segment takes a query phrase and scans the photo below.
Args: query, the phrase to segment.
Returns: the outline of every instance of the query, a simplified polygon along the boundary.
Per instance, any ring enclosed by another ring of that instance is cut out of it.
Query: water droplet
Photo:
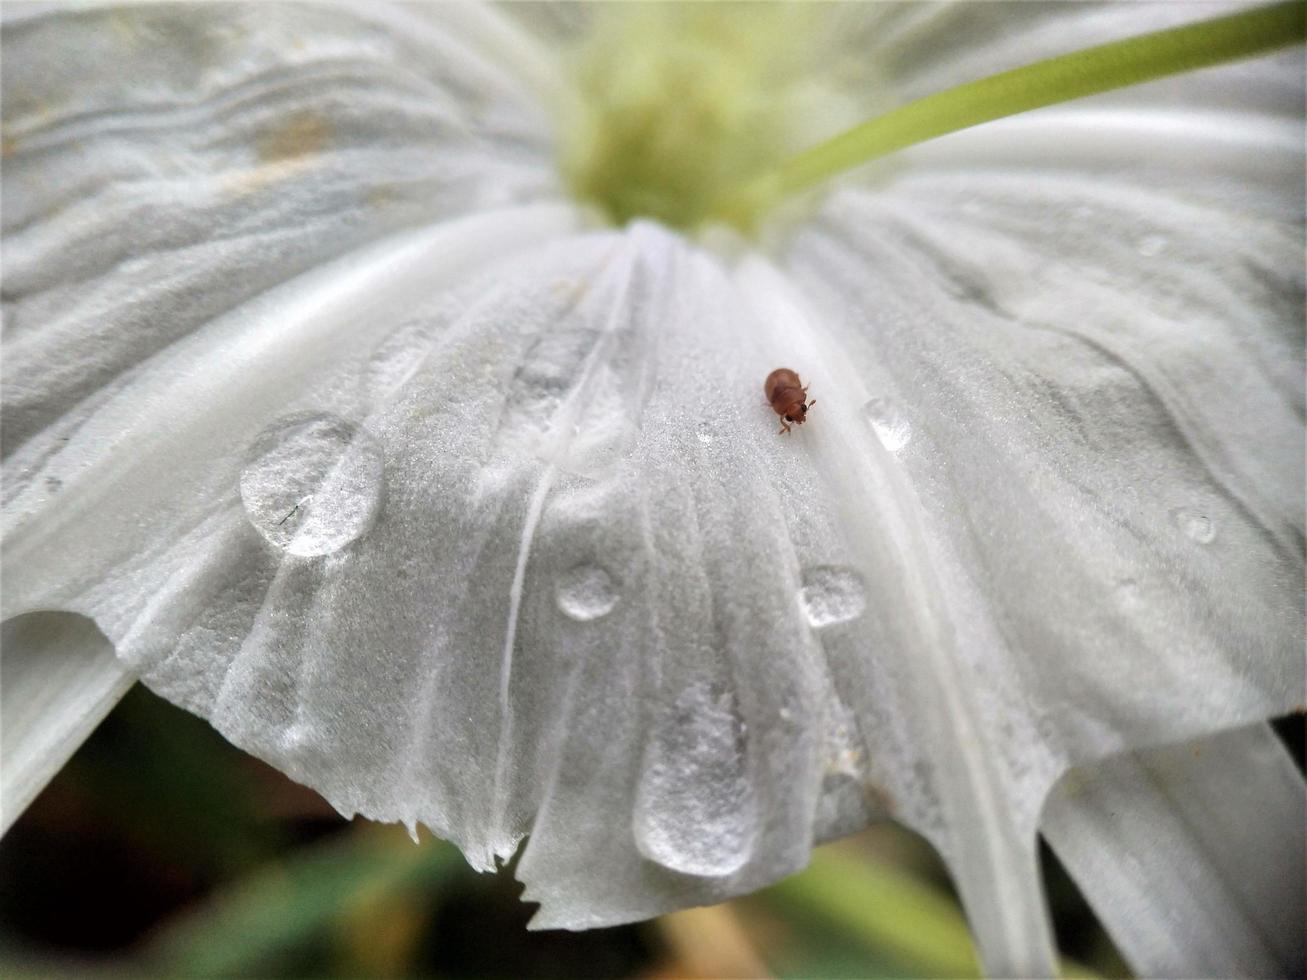
[[[240,494],[248,519],[268,542],[294,555],[308,557],[331,554],[363,535],[371,526],[380,507],[384,467],[383,452],[374,439],[357,425],[330,413],[297,413],[280,419],[263,430],[250,446],[240,480]]]
[[[800,606],[811,625],[817,629],[856,619],[866,608],[866,588],[862,575],[852,568],[831,566],[816,566],[805,571],[799,595]]]
[[[564,614],[577,621],[590,621],[606,615],[614,608],[621,596],[611,576],[602,567],[586,564],[575,567],[562,576],[557,584],[556,595],[558,606]]]
[[[707,683],[697,683],[682,691],[671,711],[661,717],[649,746],[637,794],[634,829],[638,849],[649,859],[680,873],[704,876],[724,876],[734,873],[750,859],[760,820],[747,780],[742,726],[729,694],[715,694]]]
[[[699,441],[705,445],[710,445],[714,438],[711,426],[707,423],[702,423],[697,427],[696,434]]]
[[[1169,514],[1174,525],[1185,533],[1191,540],[1204,545],[1209,544],[1216,538],[1217,530],[1215,522],[1208,516],[1199,511],[1189,507],[1180,507],[1172,510]]]
[[[1143,236],[1137,243],[1137,250],[1140,255],[1147,257],[1154,257],[1162,253],[1166,249],[1168,242],[1164,236],[1154,234]]]
[[[410,819],[403,822],[408,835],[414,844],[420,844],[417,821]]]
[[[876,435],[886,450],[893,452],[899,451],[910,441],[912,434],[911,424],[897,403],[890,399],[882,397],[876,397],[867,402],[862,409],[864,416],[872,427]]]

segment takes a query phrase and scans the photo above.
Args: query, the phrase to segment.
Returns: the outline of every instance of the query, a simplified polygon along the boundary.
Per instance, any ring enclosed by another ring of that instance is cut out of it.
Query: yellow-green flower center
[[[576,197],[597,205],[616,223],[649,216],[674,227],[691,228],[702,222],[715,202],[751,176],[771,168],[802,147],[858,118],[837,110],[845,103],[831,91],[820,92],[811,73],[818,9],[798,5],[638,5],[603,8],[589,42],[579,53],[576,70],[582,98],[578,116],[564,128],[563,170]]]
[[[843,5],[751,4],[714,5],[624,4],[601,8],[593,38],[581,53],[577,70],[581,100],[574,119],[565,120],[562,167],[576,197],[598,205],[617,223],[644,216],[689,229],[715,218],[749,229],[768,208],[831,177],[920,142],[1006,116],[1158,78],[1259,55],[1307,40],[1307,3],[1287,1],[1074,51],[941,91],[873,117],[868,65],[860,65],[851,90],[864,103],[858,107],[820,80],[836,80],[843,66],[833,54],[845,47],[814,29],[820,24],[830,32]]]

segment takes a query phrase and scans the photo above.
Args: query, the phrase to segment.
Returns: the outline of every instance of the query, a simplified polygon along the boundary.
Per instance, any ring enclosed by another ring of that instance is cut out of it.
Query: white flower
[[[574,199],[577,187],[624,214],[683,219],[761,153],[787,151],[885,107],[1050,54],[1209,15],[1210,6],[1171,5],[810,8],[797,22],[687,34],[667,49],[654,18],[576,47],[591,18],[566,7],[8,6],[4,28],[4,616],[64,609],[92,618],[118,656],[81,621],[39,613],[8,622],[4,666],[6,821],[10,821],[133,678],[209,719],[232,741],[320,791],[343,812],[428,826],[486,868],[530,837],[518,868],[544,927],[622,922],[749,891],[803,866],[813,843],[891,815],[928,836],[950,863],[990,973],[1045,973],[1054,967],[1034,848],[1042,808],[1067,768],[1142,748],[1194,741],[1075,770],[1054,792],[1042,827],[1139,971],[1275,972],[1302,964],[1302,780],[1263,722],[1303,702],[1303,102],[1300,50],[997,122],[916,148],[747,240],[717,229],[690,236],[647,220],[608,228]],[[806,425],[780,438],[761,381],[780,365],[797,369],[817,402]]]

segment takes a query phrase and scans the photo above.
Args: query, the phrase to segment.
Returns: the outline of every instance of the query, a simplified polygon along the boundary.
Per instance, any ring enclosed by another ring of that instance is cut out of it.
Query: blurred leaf
[[[280,825],[258,812],[249,771],[241,767],[245,758],[203,719],[175,707],[138,685],[126,696],[96,734],[70,762],[68,770],[75,783],[93,793],[99,815],[150,843],[150,847],[187,867],[201,867],[226,879],[259,861],[283,843]]]
[[[360,890],[360,894],[342,914],[336,930],[335,945],[343,973],[374,978],[401,976],[410,971],[421,941],[426,933],[432,911],[415,882],[401,888],[386,880],[379,880]]]
[[[760,899],[788,916],[854,940],[881,960],[891,958],[902,973],[917,976],[979,977],[979,967],[972,940],[955,901],[911,876],[881,863],[853,860],[832,847],[815,851],[810,866],[804,871],[760,893]]]
[[[391,893],[430,886],[443,880],[463,862],[454,847],[431,839],[416,847],[398,828],[367,827],[296,851],[285,860],[217,894],[159,935],[148,951],[145,964],[163,974],[193,976],[244,976],[265,972],[280,959],[314,941],[326,939],[331,929],[344,923],[360,907]]]
[[[972,938],[957,902],[944,892],[876,857],[838,846],[815,850],[809,868],[758,894],[758,899],[803,929],[812,940],[795,948],[801,955],[780,972],[786,976],[836,977],[901,976],[967,978],[981,976]],[[1091,978],[1099,975],[1081,964],[1063,958],[1060,965],[1066,978]],[[864,959],[860,962],[848,953],[850,941],[860,948]]]

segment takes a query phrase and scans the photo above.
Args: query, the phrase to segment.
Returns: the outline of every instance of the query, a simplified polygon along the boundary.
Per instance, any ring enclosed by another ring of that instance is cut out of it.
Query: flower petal
[[[1033,125],[971,140],[981,151],[974,166],[956,149],[920,155],[926,171],[884,172],[870,187],[833,194],[818,221],[795,233],[783,256],[799,301],[836,358],[794,336],[794,359],[809,351],[813,391],[826,393],[826,415],[859,416],[891,455],[909,492],[875,496],[921,528],[920,553],[938,592],[945,662],[925,669],[937,691],[959,686],[962,695],[946,702],[954,742],[976,740],[971,752],[991,763],[944,783],[945,829],[919,826],[950,859],[991,971],[1002,970],[1005,927],[985,918],[987,858],[1004,838],[959,818],[977,792],[990,793],[1017,846],[1033,851],[1034,818],[1062,767],[1138,745],[1189,738],[1288,711],[1302,691],[1302,301],[1301,150],[1273,120],[1244,120],[1241,154],[1227,152],[1229,130],[1207,118],[1187,128],[1187,150],[1205,163],[1185,168],[1178,183],[1159,191],[1154,174],[1174,156],[1167,127],[1145,139],[1102,147],[1081,176],[1045,150],[1078,126],[1088,141],[1090,125],[1068,110],[1047,136]],[[1241,170],[1250,178],[1240,198],[1221,195]]]
[[[1307,897],[1301,870],[1307,857],[1307,784],[1269,725],[1259,725],[1184,744],[1129,753],[1070,771],[1058,784],[1045,809],[1041,828],[1138,975],[1163,977],[1300,975],[1307,961]]]
[[[865,406],[870,424],[884,432],[891,407],[912,437],[895,455],[922,498],[939,566],[953,569],[942,586],[958,620],[1005,665],[994,676],[1016,678],[1037,730],[1067,759],[1090,758],[1143,742],[1181,739],[1289,711],[1302,687],[1300,581],[1302,561],[1301,310],[1300,227],[1104,182],[1015,174],[983,177],[902,177],[882,193],[848,192],[831,201],[826,224],[800,234],[789,260],[877,401]]]
[[[61,10],[20,8],[6,22],[4,44],[4,240],[6,344],[3,434],[7,454],[54,421],[69,425],[83,399],[103,398],[145,359],[264,290],[388,234],[428,221],[556,195],[544,116],[515,72],[486,58],[452,26],[406,22],[402,7],[375,23],[337,6],[215,4],[191,8],[85,6]]]
[[[1301,223],[1281,126],[1249,126],[1236,153],[1206,119],[1188,129],[1195,153],[1214,146],[1236,165],[1274,131],[1275,162],[1250,165],[1257,189],[1228,207],[1203,169],[1157,191],[1152,144],[1101,151],[1093,178],[1042,165],[1035,132],[1010,160],[992,140],[965,174],[941,155],[936,170],[837,195],[773,266],[754,256],[736,268],[654,227],[580,235],[574,208],[540,203],[555,193],[519,69],[493,69],[479,53],[525,43],[507,27],[317,8],[270,16],[224,5],[177,17],[165,7],[78,11],[66,22],[37,12],[6,29],[6,274],[6,614],[55,606],[90,614],[147,683],[352,812],[429,825],[487,868],[531,835],[519,866],[542,927],[620,922],[748,891],[804,864],[811,844],[892,812],[936,842],[954,869],[991,973],[1046,973],[1054,963],[1033,851],[1040,804],[1065,766],[1140,745],[1201,735],[1286,710],[1302,687]],[[760,381],[781,364],[798,370],[819,400],[810,425],[780,438]],[[168,55],[100,90],[83,83],[162,35]],[[85,49],[65,88],[34,67]]]
[[[8,620],[3,625],[0,696],[0,834],[13,823],[136,680],[130,671],[115,658],[112,643],[86,618],[66,613],[38,612]]]

